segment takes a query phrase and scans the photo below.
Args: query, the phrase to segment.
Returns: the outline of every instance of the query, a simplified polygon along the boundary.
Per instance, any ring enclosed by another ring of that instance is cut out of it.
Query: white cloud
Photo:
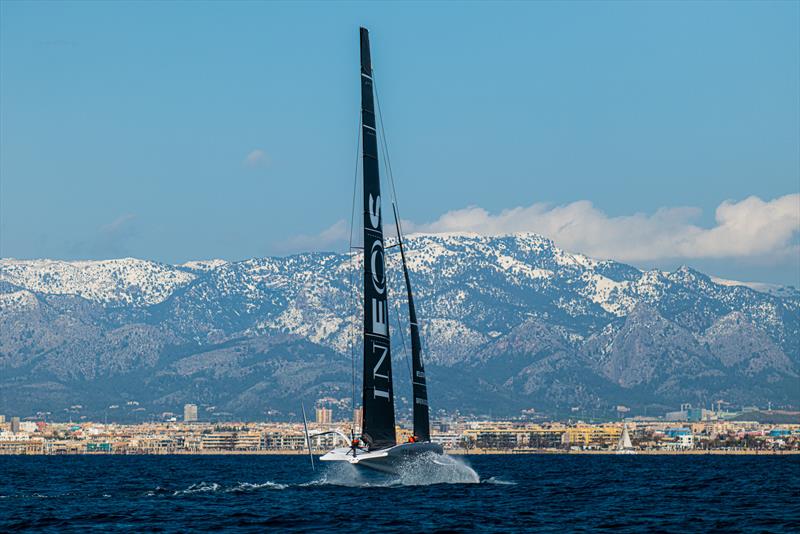
[[[407,232],[441,233],[446,232],[472,232],[484,235],[500,235],[521,232],[534,232],[553,239],[560,247],[600,258],[610,258],[626,261],[647,261],[668,259],[743,258],[769,257],[776,260],[797,256],[800,252],[796,240],[800,227],[800,194],[790,194],[766,202],[753,195],[739,202],[725,201],[716,208],[716,225],[705,229],[693,223],[701,213],[701,209],[689,207],[662,208],[653,213],[610,217],[585,200],[555,207],[543,204],[512,208],[493,215],[481,207],[469,207],[448,212],[435,221],[424,224],[404,223]]]
[[[767,264],[789,261],[795,264],[800,258],[800,194],[790,194],[768,201],[752,196],[738,202],[724,201],[716,209],[714,226],[701,227],[695,222],[703,212],[696,207],[664,207],[651,214],[640,213],[611,217],[584,200],[558,206],[539,204],[512,208],[493,214],[482,208],[474,206],[447,212],[432,222],[419,224],[411,221],[402,221],[406,233],[449,233],[464,232],[485,235],[504,235],[522,232],[533,232],[550,238],[561,248],[598,258],[632,262],[656,262],[666,260],[738,259]],[[348,226],[345,220],[340,220],[318,234],[294,236],[281,247],[288,252],[316,250],[341,250],[348,243]],[[394,236],[393,225],[384,228],[387,236]],[[360,242],[360,230],[353,235]]]
[[[245,166],[253,168],[265,165],[269,162],[268,156],[263,150],[259,149],[254,149],[246,156],[243,162]]]
[[[757,197],[752,196],[738,203],[727,201],[722,203],[716,210],[717,227],[699,232],[693,239],[687,243],[682,251],[686,257],[710,257],[715,258],[749,256],[774,253],[790,253],[798,248],[791,246],[796,234],[800,233],[800,194],[785,196],[766,202]]]

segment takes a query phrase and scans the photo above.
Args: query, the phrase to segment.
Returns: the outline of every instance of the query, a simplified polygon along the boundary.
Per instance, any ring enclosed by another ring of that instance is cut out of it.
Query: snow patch
[[[156,304],[164,301],[178,288],[187,284],[195,279],[196,275],[171,266],[143,260],[127,258],[114,260],[92,261],[20,260],[0,259],[0,279],[34,292],[59,295],[75,295],[106,305],[125,305],[144,306]]]
[[[183,267],[189,269],[199,271],[210,271],[222,266],[229,264],[226,260],[218,259],[212,259],[208,260],[196,260],[188,261],[178,266]]]

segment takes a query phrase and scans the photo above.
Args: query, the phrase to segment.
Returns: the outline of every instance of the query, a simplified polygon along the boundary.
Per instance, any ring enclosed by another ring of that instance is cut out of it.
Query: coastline
[[[113,452],[85,452],[51,453],[32,452],[28,453],[0,453],[0,457],[7,456],[189,456],[193,455],[200,456],[290,456],[307,455],[308,451],[298,450],[243,450],[239,451],[221,450],[199,450],[190,451],[139,452],[135,451]],[[732,450],[691,450],[640,450],[626,456],[636,455],[659,456],[705,456],[709,455],[722,456],[785,456],[800,455],[800,450],[756,450],[752,449]],[[531,449],[511,450],[489,449],[450,449],[444,453],[454,456],[516,455],[617,455],[615,450],[565,450],[545,449],[535,450]],[[326,451],[314,451],[315,456],[321,456]]]

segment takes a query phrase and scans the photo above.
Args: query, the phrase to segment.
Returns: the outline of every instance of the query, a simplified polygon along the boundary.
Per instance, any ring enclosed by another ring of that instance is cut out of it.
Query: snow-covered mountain
[[[742,404],[800,405],[800,293],[794,288],[761,287],[712,278],[684,266],[674,272],[642,271],[627,265],[565,252],[545,238],[530,233],[490,238],[466,234],[408,236],[407,253],[421,320],[433,407],[507,415],[527,407],[560,412],[590,407],[598,413],[617,405],[671,407],[685,401],[703,405],[718,400]],[[134,259],[100,261],[0,260],[0,413],[58,412],[78,403],[88,415],[100,413],[109,405],[132,406],[146,414],[177,410],[185,402],[199,402],[239,416],[262,417],[266,410],[283,413],[293,410],[298,398],[337,397],[344,408],[351,394],[351,356],[358,353],[360,254],[317,253],[229,262],[219,260],[197,261],[175,266]],[[406,307],[396,248],[386,260],[390,275],[397,401],[406,408],[410,390],[404,358]]]

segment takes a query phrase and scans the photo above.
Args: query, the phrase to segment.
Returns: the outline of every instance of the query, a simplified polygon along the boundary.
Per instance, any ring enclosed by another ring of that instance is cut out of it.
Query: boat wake
[[[403,464],[398,475],[391,475],[356,467],[348,463],[337,462],[326,465],[317,477],[307,482],[286,484],[270,481],[258,483],[239,482],[234,485],[222,484],[214,482],[200,482],[189,486],[184,489],[172,490],[160,487],[146,493],[147,497],[178,497],[199,496],[205,494],[231,494],[331,486],[362,488],[367,487],[396,488],[410,486],[421,486],[451,484],[515,485],[515,482],[496,477],[481,480],[477,472],[461,459],[439,454],[423,454],[407,461]]]
[[[482,484],[505,485],[517,485],[517,482],[505,480],[499,477],[491,477],[488,479],[480,481]]]
[[[154,490],[148,491],[145,495],[149,497],[160,496],[170,496],[175,497],[207,493],[247,493],[262,490],[282,490],[288,488],[290,485],[267,481],[262,483],[256,483],[240,482],[232,486],[224,486],[217,483],[201,482],[191,485],[184,489],[171,491],[165,488],[158,486]]]

